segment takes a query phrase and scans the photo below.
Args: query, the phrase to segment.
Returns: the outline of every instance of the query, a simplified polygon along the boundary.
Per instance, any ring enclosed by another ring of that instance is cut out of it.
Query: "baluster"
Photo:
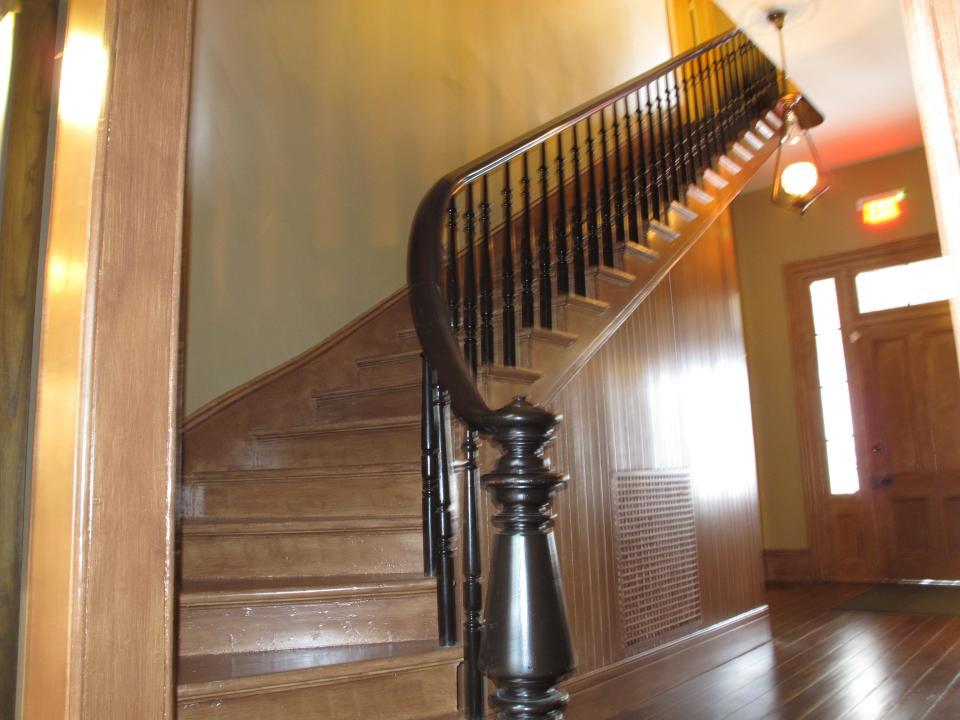
[[[655,167],[653,157],[652,131],[649,130],[650,115],[649,108],[649,85],[643,93],[644,100],[641,105],[641,90],[637,89],[637,130],[639,153],[640,170],[642,174],[642,185],[646,211],[644,220],[659,219],[659,203],[655,181]],[[648,118],[648,133],[649,137],[645,140],[644,125],[644,116]],[[645,232],[643,238],[644,244],[649,244]]]
[[[668,206],[672,198],[672,189],[670,185],[670,172],[672,165],[668,156],[663,118],[663,99],[660,89],[659,78],[654,81],[655,95],[651,102],[656,105],[654,120],[657,142],[655,146],[658,191],[660,203],[660,217],[665,220]]]
[[[549,237],[549,186],[546,147],[546,142],[540,144],[541,153],[540,178],[540,229],[538,239],[539,261],[540,270],[539,280],[540,326],[547,329],[552,329],[552,316],[551,257]]]
[[[673,175],[675,179],[675,194],[674,199],[681,203],[684,199],[684,175],[679,123],[679,107],[675,74],[672,76],[673,84],[671,85],[671,75],[666,75],[664,79],[667,101],[668,134],[672,158]]]
[[[572,146],[571,151],[573,162],[574,185],[573,212],[573,258],[574,280],[574,292],[579,295],[586,295],[586,283],[584,249],[581,170],[580,163],[580,150],[578,142],[578,126],[574,124],[572,130]]]
[[[569,293],[569,275],[567,237],[567,221],[565,175],[564,169],[565,165],[562,143],[562,133],[557,135],[557,151],[556,162],[558,182],[557,195],[557,209],[555,229],[555,239],[557,258],[556,278],[558,295],[565,295]]]
[[[697,164],[693,154],[693,119],[690,115],[690,104],[689,85],[683,71],[683,64],[674,72],[674,78],[678,84],[677,116],[680,123],[680,145],[682,149],[684,178],[684,187],[697,183]]]
[[[497,415],[507,421],[492,429],[494,440],[504,451],[492,472],[483,475],[483,485],[492,495],[499,508],[493,520],[496,529],[486,608],[486,624],[481,645],[481,667],[497,688],[490,698],[500,720],[561,720],[569,696],[555,686],[560,679],[572,671],[575,665],[566,618],[557,554],[552,526],[551,497],[566,478],[546,465],[543,456],[544,448],[554,435],[558,417],[519,398]]]
[[[726,150],[722,137],[721,132],[719,116],[719,104],[717,90],[716,63],[715,59],[711,59],[712,50],[706,56],[706,65],[708,81],[707,87],[710,98],[710,121],[712,130],[714,154],[719,157],[725,154]]]
[[[479,530],[479,487],[480,483],[478,466],[479,450],[479,433],[474,429],[467,429],[463,448],[465,453],[464,538],[462,569],[463,575],[462,592],[464,608],[464,691],[467,719],[480,720],[484,717],[484,680],[479,661],[483,625],[482,620],[481,548]]]
[[[679,200],[681,193],[681,186],[682,182],[678,135],[675,119],[673,89],[670,83],[670,75],[664,75],[662,79],[664,86],[660,101],[665,103],[665,117],[667,144],[669,163],[669,169],[673,191],[670,200]]]
[[[624,201],[623,164],[621,150],[619,122],[617,112],[617,105],[615,101],[611,106],[613,122],[611,128],[613,132],[614,165],[615,179],[614,188],[615,198],[614,209],[616,220],[616,241],[618,247],[622,247],[627,237],[627,221]]]
[[[464,301],[464,355],[468,366],[475,376],[478,366],[477,339],[477,296],[475,242],[475,217],[472,184],[467,184],[465,198],[466,208],[464,214],[464,227],[466,247],[465,258]]]
[[[735,63],[734,63],[736,82],[737,106],[741,124],[745,125],[752,120],[749,111],[747,100],[747,90],[746,71],[745,64],[747,47],[743,36],[738,36],[735,47]]]
[[[480,216],[482,236],[481,249],[480,309],[481,317],[481,360],[484,365],[489,365],[495,362],[494,352],[493,303],[493,279],[490,225],[490,208],[488,192],[488,179],[485,174],[482,179],[482,197],[480,205]]]
[[[699,56],[691,64],[691,72],[694,84],[694,102],[697,115],[697,133],[701,167],[705,170],[712,166],[712,156],[708,128],[706,120],[707,114],[706,103],[704,94],[703,75]]]
[[[717,81],[718,105],[718,114],[720,121],[724,148],[726,149],[732,141],[731,134],[731,119],[727,110],[726,64],[724,53],[724,48],[721,46],[714,49],[714,53],[716,68],[715,72]]]
[[[440,388],[435,369],[431,369],[430,379],[433,426],[435,436],[434,445],[438,450],[435,514],[438,591],[438,619],[439,641],[442,646],[456,645],[457,636],[455,580],[453,550],[453,524],[451,510],[450,455],[447,428],[449,398],[446,392]]]
[[[635,151],[631,123],[631,115],[628,96],[624,98],[624,121],[626,137],[628,164],[627,162],[628,184],[628,210],[630,217],[630,242],[639,243],[640,227],[647,219],[646,215],[645,196],[638,194],[637,168],[635,158]]]
[[[502,315],[503,364],[508,367],[514,367],[516,363],[516,336],[514,298],[515,294],[514,281],[512,224],[512,190],[510,180],[510,166],[508,161],[504,166],[503,176],[502,205],[504,214],[502,243],[502,298],[503,302]]]
[[[451,197],[448,207],[448,254],[447,277],[447,300],[450,316],[450,324],[455,333],[460,327],[460,307],[457,248],[457,212],[454,198]]]
[[[591,267],[597,267],[600,262],[600,245],[598,219],[599,210],[597,193],[598,189],[596,179],[596,163],[595,159],[592,116],[586,119],[588,160],[589,167],[588,184],[588,202],[587,215],[588,237],[588,262]]]
[[[601,109],[598,114],[600,118],[600,127],[599,132],[600,136],[602,159],[602,183],[601,202],[602,224],[602,263],[610,268],[614,265],[613,224],[611,201],[612,188],[609,165],[609,148],[608,150],[605,110]]]
[[[730,44],[728,43],[720,47],[721,65],[721,77],[723,92],[723,114],[725,125],[727,129],[726,139],[728,144],[737,139],[736,117],[731,106],[732,104],[733,93],[731,69],[731,60],[729,50]]]
[[[436,548],[437,530],[435,522],[436,516],[436,491],[438,476],[438,449],[435,443],[437,436],[435,432],[431,388],[432,371],[426,356],[421,353],[422,364],[421,385],[421,451],[423,547],[424,575],[432,577],[437,575],[437,555]]]
[[[521,326],[525,328],[534,326],[534,277],[532,243],[531,195],[527,153],[525,152],[522,158],[522,167],[523,175],[521,181],[523,204],[523,223],[521,245]]]

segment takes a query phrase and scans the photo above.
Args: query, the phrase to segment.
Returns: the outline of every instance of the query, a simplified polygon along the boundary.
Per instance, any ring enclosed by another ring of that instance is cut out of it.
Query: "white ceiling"
[[[787,11],[784,33],[788,74],[794,83],[825,116],[825,122],[813,131],[813,137],[827,169],[855,163],[916,147],[923,143],[898,0],[715,0],[716,4],[771,58],[779,64],[779,51],[775,31],[765,18],[770,9],[779,8]],[[773,171],[767,167],[768,172],[753,185],[769,184]]]

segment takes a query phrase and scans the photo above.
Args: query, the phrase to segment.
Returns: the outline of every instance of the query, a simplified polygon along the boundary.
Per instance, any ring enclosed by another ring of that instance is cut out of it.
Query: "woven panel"
[[[701,608],[694,511],[689,471],[629,471],[616,475],[617,572],[620,610],[625,648],[635,649],[676,634],[685,627],[700,622]]]

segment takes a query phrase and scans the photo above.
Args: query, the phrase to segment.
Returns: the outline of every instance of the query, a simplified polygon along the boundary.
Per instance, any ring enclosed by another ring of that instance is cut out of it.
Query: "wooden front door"
[[[872,497],[881,572],[887,578],[960,579],[960,379],[949,312],[944,305],[907,307],[865,319],[851,338],[856,357],[853,392],[859,393],[860,415],[856,430],[861,459],[861,488],[865,497]]]

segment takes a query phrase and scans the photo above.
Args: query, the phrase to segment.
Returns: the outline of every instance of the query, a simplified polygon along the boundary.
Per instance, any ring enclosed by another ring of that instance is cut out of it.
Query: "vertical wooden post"
[[[945,256],[952,258],[959,292],[960,288],[960,204],[956,201],[960,190],[960,72],[960,9],[953,0],[901,0],[905,27],[934,197],[942,249]],[[960,358],[960,297],[951,302],[955,340]]]
[[[499,510],[492,520],[496,528],[486,607],[486,624],[479,657],[484,673],[497,687],[491,699],[499,720],[561,720],[569,697],[555,685],[575,667],[564,603],[550,509],[552,495],[567,479],[547,466],[543,457],[544,446],[552,439],[559,418],[519,397],[499,412],[502,423],[491,434],[504,453],[491,472],[483,476],[484,487],[492,493]]]
[[[174,504],[177,469],[177,357],[185,156],[191,41],[191,0],[72,0],[67,4],[66,36],[83,32],[87,50],[101,47],[109,65],[102,108],[98,83],[87,89],[93,111],[66,116],[63,102],[57,124],[43,303],[33,472],[31,477],[21,707],[24,719],[145,718],[164,720],[174,717]]]

